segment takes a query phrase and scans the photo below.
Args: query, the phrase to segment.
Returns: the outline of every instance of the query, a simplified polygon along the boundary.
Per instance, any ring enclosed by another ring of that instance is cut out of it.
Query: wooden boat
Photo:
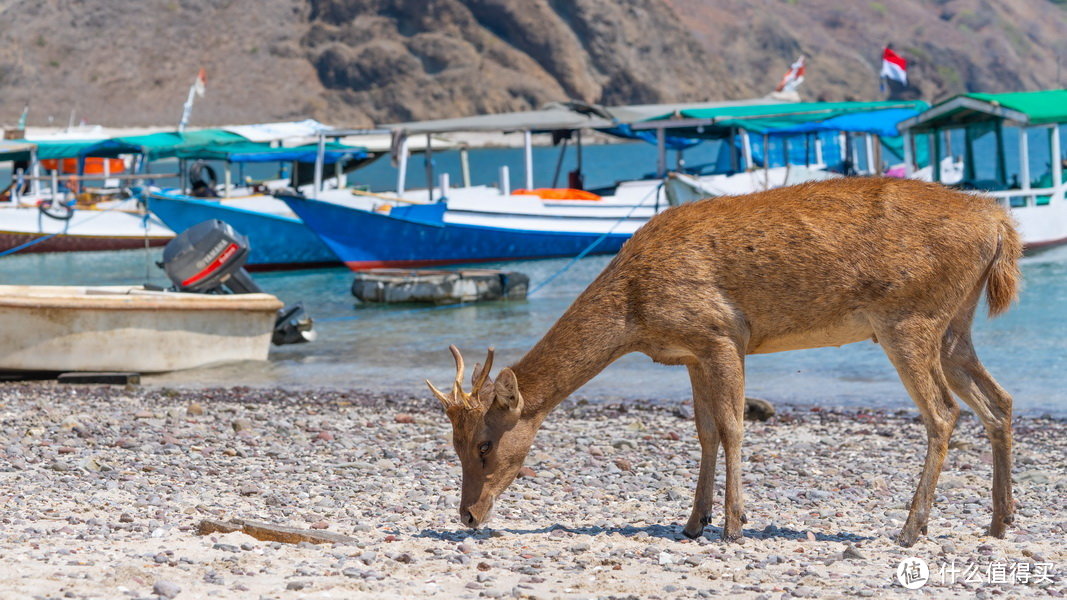
[[[283,304],[270,294],[211,295],[153,291],[140,287],[24,286],[0,286],[0,370],[30,372],[106,371],[159,372],[186,369],[224,362],[267,359],[277,311]]]
[[[906,168],[908,176],[939,181],[992,196],[1012,211],[1028,251],[1067,243],[1067,160],[1061,132],[1067,124],[1067,90],[1043,91],[994,94],[971,93],[953,97],[900,124],[905,133]],[[962,178],[958,181],[944,181],[945,169],[920,169],[920,162],[933,163],[956,162],[952,148],[962,149]],[[924,142],[930,158],[920,160],[920,142]],[[1016,154],[1015,164],[1009,164],[1008,156]],[[1017,154],[1008,152],[1008,147],[1017,147]]]

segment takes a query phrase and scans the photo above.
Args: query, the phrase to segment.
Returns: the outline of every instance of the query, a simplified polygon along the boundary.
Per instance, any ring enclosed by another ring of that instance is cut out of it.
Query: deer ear
[[[523,399],[519,389],[517,378],[513,371],[509,368],[504,368],[499,374],[494,384],[495,398],[495,402],[502,408],[515,413],[521,413],[523,406]]]

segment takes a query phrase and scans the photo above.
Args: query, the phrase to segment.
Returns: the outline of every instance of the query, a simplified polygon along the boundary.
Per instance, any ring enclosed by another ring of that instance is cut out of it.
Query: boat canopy
[[[688,138],[721,139],[732,137],[735,128],[753,133],[772,135],[793,135],[825,131],[839,131],[875,134],[885,137],[900,136],[897,125],[900,121],[917,115],[929,106],[923,101],[883,101],[875,102],[764,104],[690,109],[659,115],[633,125],[633,129],[669,129],[673,134]]]
[[[319,145],[311,144],[293,147],[271,147],[268,143],[246,142],[237,142],[227,144],[205,145],[180,149],[175,153],[178,158],[189,159],[217,160],[235,163],[290,162],[315,163]],[[365,148],[332,142],[325,144],[324,164],[332,164],[367,158],[369,154]]]
[[[594,129],[610,127],[615,123],[596,107],[591,107],[588,111],[578,110],[571,104],[559,104],[553,103],[539,110],[505,113],[448,119],[386,124],[380,127],[396,132],[402,132],[407,135],[461,132],[517,132],[521,131],[542,132],[562,130]]]
[[[279,122],[223,127],[224,131],[236,134],[254,142],[267,142],[289,140],[296,138],[313,138],[320,133],[331,129],[331,128],[313,119],[307,119],[302,121],[284,122]]]
[[[30,159],[32,153],[37,147],[35,143],[18,140],[0,140],[0,161],[25,161]]]
[[[975,93],[959,95],[938,104],[926,111],[901,123],[901,128],[913,133],[924,133],[940,129],[962,127],[975,124],[1007,120],[1022,126],[1027,126],[1054,123],[1067,123],[1067,89],[1004,93],[997,94]]]
[[[205,146],[244,142],[249,141],[240,135],[219,129],[205,129],[196,131],[178,132],[163,132],[143,135],[118,137],[98,142],[94,147],[87,149],[88,155],[99,156],[116,156],[121,154],[142,153],[150,160],[175,157],[180,150]]]

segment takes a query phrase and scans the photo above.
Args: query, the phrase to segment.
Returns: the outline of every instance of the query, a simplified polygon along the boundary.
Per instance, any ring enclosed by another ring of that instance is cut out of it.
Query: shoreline
[[[1067,458],[1063,444],[1067,421],[1026,417],[1016,420],[1015,489],[1019,516],[1003,541],[982,534],[989,521],[989,446],[976,419],[964,413],[957,428],[930,519],[930,535],[906,550],[891,540],[901,526],[925,450],[925,431],[913,415],[887,410],[809,408],[780,405],[771,421],[746,423],[743,469],[748,522],[742,544],[726,544],[717,537],[721,514],[721,469],[713,525],[695,542],[681,536],[695,484],[698,448],[690,411],[674,406],[568,401],[548,418],[526,463],[531,471],[501,496],[490,528],[469,532],[456,523],[460,478],[447,420],[435,402],[406,394],[240,387],[195,389],[55,385],[50,383],[0,383],[0,416],[5,424],[0,445],[0,523],[0,586],[13,598],[70,594],[77,598],[148,597],[159,581],[182,588],[177,598],[467,597],[574,598],[640,597],[647,598],[913,597],[892,575],[902,557],[922,557],[932,566],[947,561],[1066,564],[1067,550],[1063,545]],[[262,542],[242,533],[196,535],[200,520],[239,518],[349,535],[356,543],[319,546]],[[1058,570],[1049,584],[929,583],[927,588],[939,597],[1063,595],[1063,579]]]

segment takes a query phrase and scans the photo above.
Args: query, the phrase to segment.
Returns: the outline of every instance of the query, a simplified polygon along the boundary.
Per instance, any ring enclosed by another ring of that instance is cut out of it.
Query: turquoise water
[[[440,310],[419,310],[357,306],[349,291],[352,275],[343,268],[298,272],[255,274],[258,283],[287,302],[302,300],[316,319],[319,339],[310,344],[273,349],[270,362],[194,370],[146,378],[149,383],[162,385],[215,384],[317,386],[424,393],[424,377],[445,385],[454,377],[448,344],[458,344],[473,365],[490,345],[497,347],[498,365],[513,363],[540,337],[609,260],[606,256],[582,260],[525,302],[493,303]],[[986,366],[1016,398],[1016,410],[1027,414],[1048,413],[1067,416],[1067,392],[1063,376],[1067,364],[1067,247],[1024,259],[1025,288],[1019,304],[998,320],[978,319],[975,328],[976,345]],[[879,346],[866,342],[846,346],[748,357],[748,393],[773,400],[808,404],[910,407],[911,403]],[[5,283],[44,284],[111,284],[143,281],[146,265],[143,251],[17,256],[0,259],[0,279]],[[685,368],[656,365],[643,355],[624,356],[576,394],[594,399],[614,397],[674,401],[690,395]],[[536,285],[564,266],[566,259],[498,264],[527,273]],[[165,283],[152,265],[152,281]]]
[[[343,268],[310,271],[255,274],[261,286],[288,302],[302,300],[317,323],[319,339],[310,344],[273,349],[270,362],[202,369],[146,378],[147,383],[163,385],[213,385],[217,384],[315,386],[425,393],[424,378],[446,385],[454,375],[448,344],[458,344],[472,364],[482,359],[489,344],[497,347],[498,365],[510,364],[530,348],[605,265],[609,257],[585,258],[525,302],[486,304],[441,310],[417,310],[358,306],[350,293],[352,275]],[[1067,257],[1066,246],[1022,260],[1025,284],[1020,303],[999,319],[978,318],[975,328],[976,347],[989,370],[1015,397],[1018,412],[1067,416]],[[913,406],[879,346],[866,342],[849,346],[748,357],[748,394],[773,400],[829,406],[846,405],[893,407]],[[144,282],[147,271],[150,282],[167,283],[153,263],[162,253],[156,249],[147,255],[142,251],[13,256],[0,258],[0,282],[14,284],[123,284]],[[615,363],[576,394],[590,398],[622,398],[673,401],[690,396],[685,368],[657,365],[642,355],[630,355]],[[585,159],[586,183],[591,187],[646,173],[655,163],[655,149],[641,144],[586,148]],[[496,166],[502,159],[511,165],[513,185],[521,184],[522,150],[474,150],[471,157],[475,184],[496,180]],[[528,274],[533,285],[543,281],[569,263],[565,259],[496,264]],[[359,172],[359,178],[376,189],[389,189],[394,175],[386,160]],[[556,161],[551,149],[537,149],[537,185],[549,185]],[[452,170],[454,183],[460,181],[455,153],[437,154],[437,168]],[[686,153],[690,164],[714,159],[713,149],[698,155]],[[573,167],[573,152],[562,171]]]

